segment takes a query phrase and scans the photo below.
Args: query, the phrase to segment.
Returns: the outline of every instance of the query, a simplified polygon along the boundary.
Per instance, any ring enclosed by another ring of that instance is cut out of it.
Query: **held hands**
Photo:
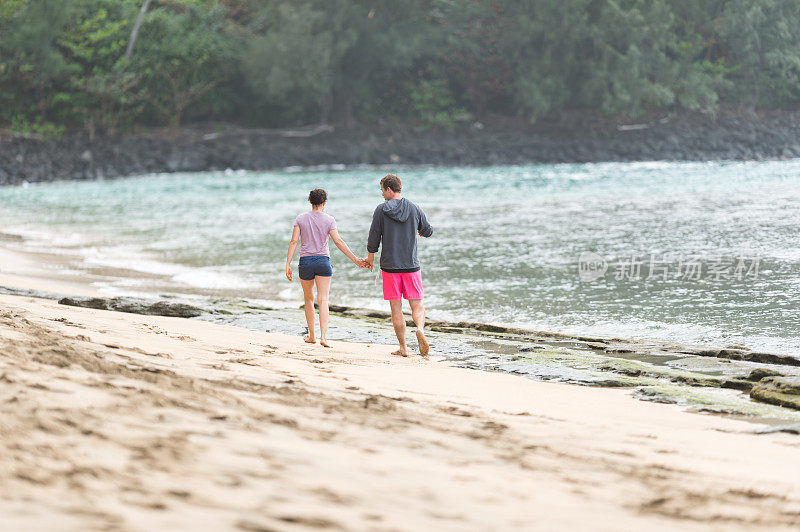
[[[366,259],[358,258],[357,258],[352,261],[360,268],[367,268],[368,266],[368,262]]]

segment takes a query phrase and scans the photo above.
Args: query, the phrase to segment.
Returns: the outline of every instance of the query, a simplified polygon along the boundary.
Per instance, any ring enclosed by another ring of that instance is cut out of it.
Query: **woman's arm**
[[[363,261],[354,255],[339,234],[337,229],[332,229],[329,233],[332,239],[335,244],[339,249],[344,254],[353,262],[360,267],[364,267]]]
[[[300,229],[298,226],[294,226],[291,238],[288,249],[286,263],[286,276],[291,283],[292,277],[291,262],[300,238]]]

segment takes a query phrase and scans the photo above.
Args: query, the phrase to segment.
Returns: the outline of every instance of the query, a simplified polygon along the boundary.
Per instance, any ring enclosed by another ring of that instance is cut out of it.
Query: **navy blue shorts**
[[[331,261],[328,256],[318,255],[313,255],[299,258],[299,275],[301,280],[313,280],[317,276],[329,277],[333,275],[333,271]]]

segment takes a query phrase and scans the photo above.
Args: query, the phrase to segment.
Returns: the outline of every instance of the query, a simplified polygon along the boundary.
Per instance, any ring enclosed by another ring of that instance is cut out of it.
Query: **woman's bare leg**
[[[320,329],[320,344],[325,347],[330,347],[327,342],[327,333],[329,318],[329,292],[332,280],[332,276],[318,276],[315,278],[317,289],[317,296],[319,309]]]
[[[308,343],[316,343],[315,334],[314,294],[313,292],[314,284],[314,280],[301,280],[300,281],[304,294],[304,310],[309,333],[304,339]]]

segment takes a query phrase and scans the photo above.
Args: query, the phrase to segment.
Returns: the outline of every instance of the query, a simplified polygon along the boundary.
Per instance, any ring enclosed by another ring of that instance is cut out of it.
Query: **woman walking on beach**
[[[314,299],[313,289],[316,284],[320,326],[320,344],[325,347],[331,347],[327,342],[327,333],[329,314],[329,292],[333,273],[328,244],[328,235],[332,238],[337,247],[352,261],[361,268],[366,267],[364,260],[356,257],[338,233],[335,218],[323,212],[327,201],[327,192],[321,188],[310,191],[308,199],[313,210],[298,215],[295,221],[286,261],[286,276],[290,283],[293,279],[291,264],[298,242],[301,244],[299,264],[299,275],[304,294],[304,308],[309,334],[303,338],[308,343],[316,343],[315,332]]]

